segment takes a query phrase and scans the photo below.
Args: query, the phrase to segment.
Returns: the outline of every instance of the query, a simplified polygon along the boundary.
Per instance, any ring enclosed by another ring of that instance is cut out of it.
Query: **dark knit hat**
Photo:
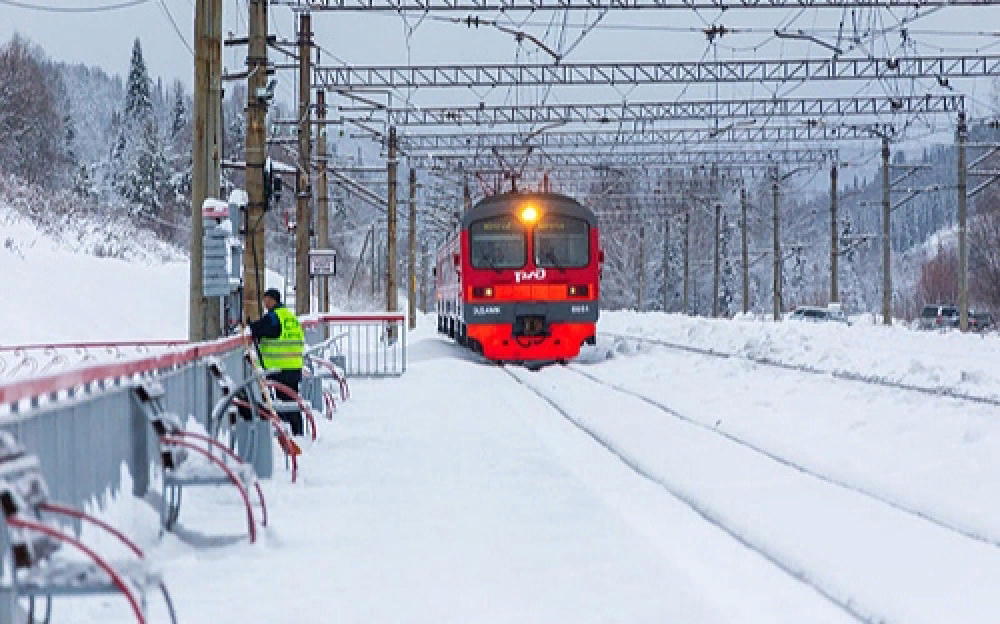
[[[281,303],[281,294],[279,290],[274,288],[270,288],[264,292],[263,296],[271,298],[278,303]]]

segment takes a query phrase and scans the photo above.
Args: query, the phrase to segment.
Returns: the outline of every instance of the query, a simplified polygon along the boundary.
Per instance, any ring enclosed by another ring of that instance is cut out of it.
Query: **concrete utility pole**
[[[714,318],[719,316],[719,297],[720,275],[720,240],[721,218],[721,203],[716,203],[715,208],[715,220],[714,261],[713,288],[713,293],[712,316]]]
[[[884,325],[892,325],[892,311],[891,307],[892,297],[890,237],[890,219],[891,215],[890,192],[890,172],[889,165],[890,153],[889,140],[887,136],[882,136],[882,158],[883,196],[882,200],[883,250],[883,304],[882,309]]]
[[[388,182],[387,233],[386,258],[387,271],[386,292],[387,312],[396,312],[398,308],[397,297],[397,231],[396,227],[397,213],[397,142],[396,127],[390,127],[387,168]]]
[[[471,193],[467,176],[463,176],[463,210],[466,214],[470,210],[472,206]]]
[[[839,302],[838,274],[839,241],[838,226],[838,208],[837,204],[838,196],[838,166],[835,161],[831,167],[830,173],[831,185],[831,247],[830,302],[833,303]]]
[[[296,181],[296,287],[295,310],[298,315],[309,314],[311,310],[311,300],[309,254],[312,228],[311,145],[311,74],[310,67],[312,41],[311,18],[307,11],[299,15],[299,31],[298,44],[299,52],[298,161]]]
[[[316,91],[318,129],[317,130],[317,220],[317,248],[326,250],[330,248],[329,231],[329,214],[328,157],[327,132],[325,121],[326,117],[325,90],[321,88]],[[330,312],[329,289],[329,278],[324,276],[319,281],[318,287],[319,305],[319,312],[324,313]]]
[[[741,208],[742,268],[742,309],[745,315],[749,309],[749,263],[748,240],[747,201],[746,188],[741,186],[740,193]]]
[[[222,334],[220,303],[219,297],[205,297],[203,293],[203,229],[202,205],[205,198],[220,196],[220,148],[221,126],[220,121],[221,91],[221,0],[197,0],[195,8],[195,83],[193,121],[192,166],[192,188],[189,311],[189,340],[195,342],[217,338]]]
[[[960,324],[961,331],[967,331],[968,327],[968,257],[967,234],[967,175],[966,156],[967,128],[965,111],[959,111],[958,116],[958,122],[956,131],[957,163],[957,182],[958,254],[959,265],[958,270],[958,284],[959,288],[958,301]]]
[[[417,281],[416,270],[416,205],[417,183],[416,169],[411,167],[409,171],[409,230],[408,239],[409,265],[408,316],[408,325],[411,330],[416,328],[416,318],[417,302],[416,285]]]
[[[782,264],[780,234],[779,174],[778,169],[776,165],[773,169],[772,190],[773,202],[773,321],[780,321],[782,309]]]
[[[690,212],[685,212],[684,219],[684,233],[683,256],[683,287],[682,308],[684,314],[689,314],[689,280],[690,258],[689,254],[690,246]]]
[[[670,222],[669,217],[664,219],[664,236],[663,259],[663,282],[664,286],[663,301],[663,308],[664,312],[669,312],[669,271],[670,267],[669,262],[669,242]]]
[[[266,129],[267,97],[259,94],[266,90],[267,75],[267,0],[249,0],[248,39],[248,65],[247,122],[245,156],[246,166],[245,174],[248,199],[246,227],[246,252],[244,256],[244,288],[243,307],[244,315],[253,318],[259,318],[263,312],[261,296],[266,288],[266,232],[263,218],[267,205],[264,184],[264,165],[266,157]]]
[[[637,296],[637,311],[641,311],[643,302],[644,270],[644,227],[640,225],[639,230],[638,259],[638,273]]]

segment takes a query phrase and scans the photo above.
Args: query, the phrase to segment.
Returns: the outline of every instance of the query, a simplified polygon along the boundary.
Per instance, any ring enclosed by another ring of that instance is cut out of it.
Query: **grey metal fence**
[[[334,316],[328,315],[317,317],[316,324],[306,328],[307,342],[316,346],[319,355],[328,358],[343,369],[347,377],[382,377],[402,375],[406,369],[407,330],[404,316],[400,314]]]
[[[177,347],[151,357],[119,360],[64,371],[45,377],[8,381],[0,379],[0,428],[15,434],[31,453],[37,454],[54,498],[71,505],[99,504],[106,492],[120,492],[124,465],[132,479],[134,496],[144,496],[150,491],[156,443],[148,423],[131,396],[131,389],[142,376],[155,376],[167,390],[166,407],[186,419],[189,415],[205,426],[212,407],[222,396],[208,373],[207,357],[219,358],[237,385],[250,373],[244,358],[243,338],[237,338]],[[352,376],[400,376],[406,369],[406,333],[403,315],[329,316],[302,320],[310,346],[324,341],[323,349]],[[252,453],[258,477],[271,477],[272,435],[265,422],[255,436],[239,435],[243,439],[256,439],[260,444]]]

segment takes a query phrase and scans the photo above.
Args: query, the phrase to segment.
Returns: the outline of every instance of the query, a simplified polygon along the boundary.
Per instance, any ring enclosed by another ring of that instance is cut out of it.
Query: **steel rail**
[[[505,367],[504,372],[551,407],[570,423],[619,460],[636,474],[654,484],[685,505],[699,516],[749,550],[760,556],[786,574],[807,586],[823,598],[857,621],[867,623],[871,620],[849,601],[842,601],[815,581],[805,576],[802,570],[782,560],[779,556],[760,546],[734,528],[722,517],[679,488],[671,484],[644,467],[606,437],[574,416],[551,397],[512,372],[509,367]]]

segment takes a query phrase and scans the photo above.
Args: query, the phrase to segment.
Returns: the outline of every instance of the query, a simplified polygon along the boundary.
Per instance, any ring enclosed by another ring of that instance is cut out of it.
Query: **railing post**
[[[133,481],[133,495],[137,498],[143,498],[148,492],[149,488],[151,459],[149,455],[148,439],[149,435],[149,424],[143,410],[133,399],[130,403],[130,410],[132,445],[131,461],[128,467]]]

